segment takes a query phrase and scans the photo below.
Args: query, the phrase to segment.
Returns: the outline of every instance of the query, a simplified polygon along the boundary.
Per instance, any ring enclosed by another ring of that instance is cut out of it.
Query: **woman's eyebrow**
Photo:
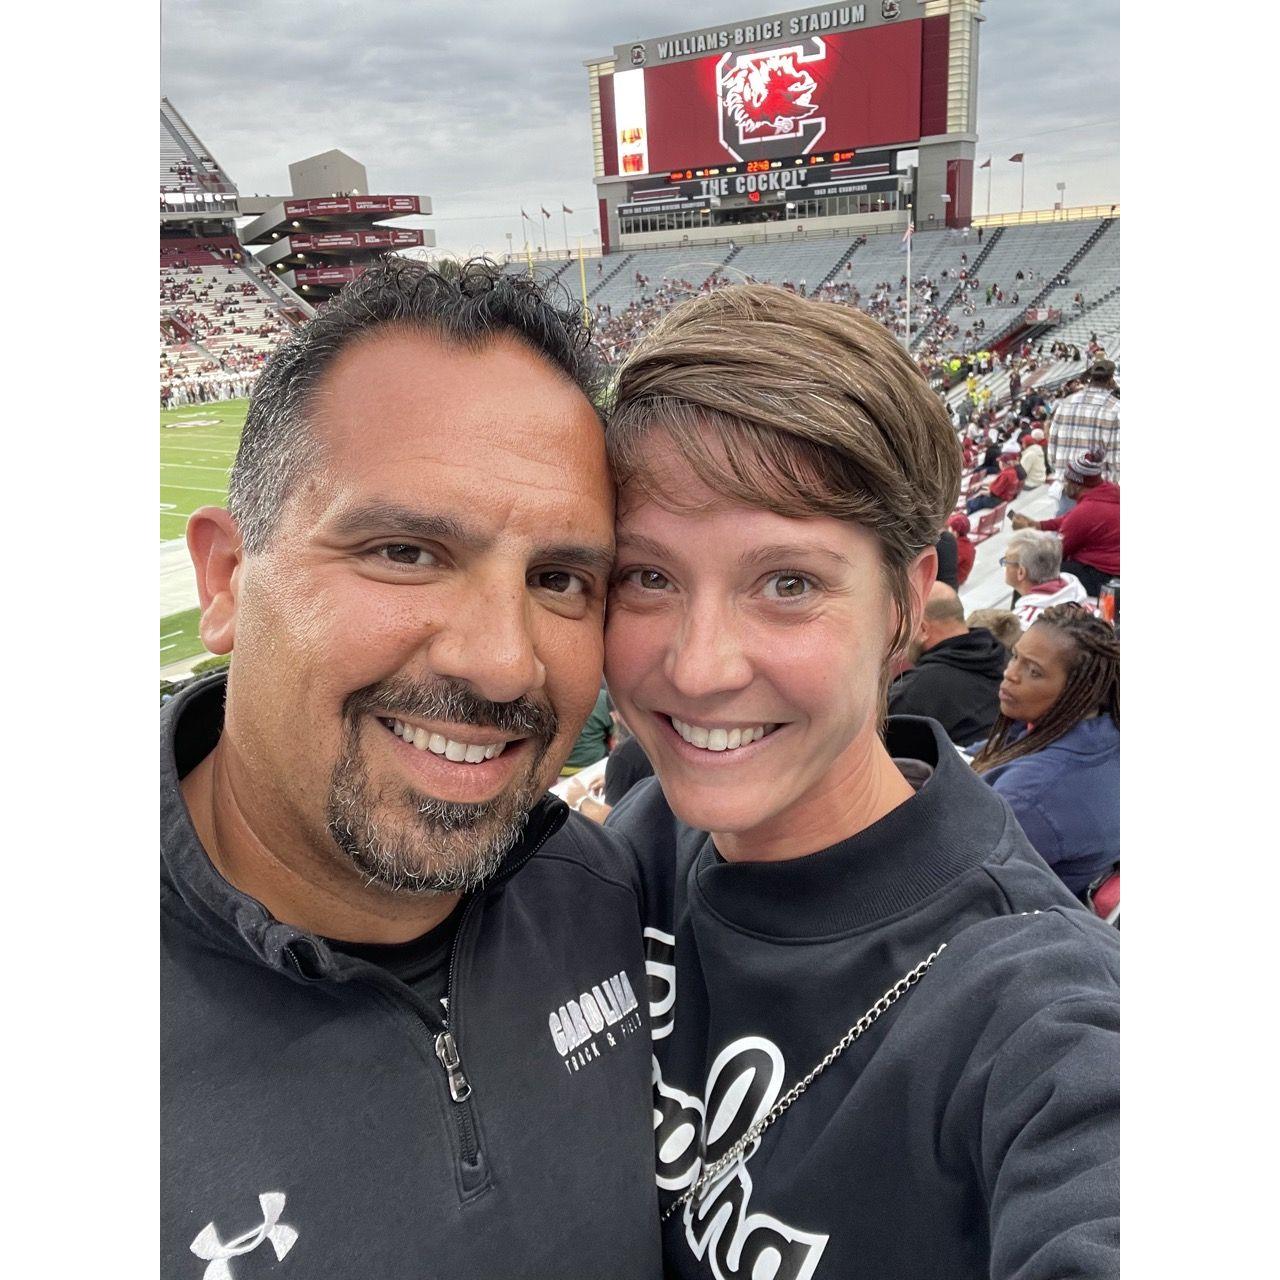
[[[621,527],[616,534],[619,555],[624,549],[630,553],[637,553],[660,559],[670,559],[674,556],[672,550],[661,542],[646,535],[631,532]]]
[[[833,561],[845,567],[853,568],[852,564],[845,556],[829,548],[807,544],[768,544],[754,548],[740,556],[740,563],[746,565],[803,559],[815,556]]]

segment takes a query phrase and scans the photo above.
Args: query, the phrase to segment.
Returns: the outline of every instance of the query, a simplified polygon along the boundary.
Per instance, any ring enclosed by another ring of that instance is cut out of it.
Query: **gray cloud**
[[[244,192],[285,193],[288,162],[337,146],[365,164],[375,191],[431,195],[438,245],[451,251],[504,250],[506,231],[521,243],[520,206],[536,218],[539,204],[551,211],[551,244],[562,243],[560,202],[576,211],[569,219],[570,241],[596,227],[585,59],[608,53],[616,43],[765,14],[742,3],[689,4],[658,0],[622,13],[586,0],[547,0],[532,6],[497,0],[359,3],[347,0],[163,0],[161,86]],[[1027,152],[1027,207],[1047,207],[1056,197],[1053,182],[1066,180],[1068,203],[1109,203],[1119,198],[1118,126],[1119,104],[1119,0],[1077,0],[1068,8],[1046,0],[988,0],[980,43],[979,158],[994,154],[992,208],[1017,208],[1018,172],[1005,158],[1019,149]],[[975,185],[975,209],[986,207],[986,172]]]

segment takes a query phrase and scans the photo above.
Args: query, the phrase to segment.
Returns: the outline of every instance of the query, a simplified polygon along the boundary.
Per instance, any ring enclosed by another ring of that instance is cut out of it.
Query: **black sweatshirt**
[[[632,840],[643,868],[655,1065],[658,1178],[664,1210],[699,1174],[702,1140],[709,1166],[821,1060],[877,998],[944,942],[947,947],[916,986],[824,1073],[704,1195],[696,1216],[685,1206],[664,1227],[664,1253],[669,1276],[751,1276],[757,1261],[776,1258],[777,1279],[871,1277],[881,1280],[1051,1280],[1118,1276],[1118,942],[1115,933],[1081,908],[1028,843],[998,795],[973,774],[932,721],[891,719],[888,749],[933,771],[914,797],[856,836],[820,853],[781,863],[725,863],[707,836],[675,820],[655,779],[638,785],[614,811],[609,825]]]
[[[974,628],[962,635],[948,638],[921,654],[914,667],[901,674],[889,688],[888,709],[891,715],[927,716],[938,721],[953,742],[964,746],[988,735],[999,714],[998,691],[1010,655],[1001,642],[986,628]]]
[[[282,923],[220,878],[197,839],[178,782],[210,750],[221,729],[224,678],[218,677],[187,689],[162,711],[162,1274],[169,1280],[279,1276],[284,1280],[449,1280],[656,1277],[660,1272],[651,1133],[651,1066],[635,874],[608,835],[549,798],[532,814],[529,835],[494,884],[462,901],[449,979],[449,1025],[461,1063],[451,1081],[437,1053],[443,1015],[385,969]]]

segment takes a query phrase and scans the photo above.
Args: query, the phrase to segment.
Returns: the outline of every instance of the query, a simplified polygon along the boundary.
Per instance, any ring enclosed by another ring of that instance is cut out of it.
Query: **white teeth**
[[[391,723],[392,731],[419,750],[425,750],[454,762],[478,763],[495,758],[502,753],[507,744],[503,742],[488,744],[463,743],[448,739],[441,734],[414,727],[394,719]]]
[[[672,724],[683,739],[696,747],[716,752],[730,751],[757,741],[777,727],[773,725],[759,725],[727,730],[718,728],[709,730],[695,725],[688,724],[672,717]]]

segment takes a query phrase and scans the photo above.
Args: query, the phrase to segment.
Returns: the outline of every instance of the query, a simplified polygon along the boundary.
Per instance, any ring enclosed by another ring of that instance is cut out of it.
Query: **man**
[[[968,627],[962,602],[954,589],[937,581],[930,590],[919,626],[907,652],[914,666],[902,674],[889,689],[889,715],[926,715],[938,721],[951,740],[959,745],[970,744],[987,735],[999,714],[998,691],[1009,657],[1002,643],[988,630]]]
[[[1088,595],[1096,598],[1105,582],[1120,574],[1120,487],[1102,479],[1106,457],[1099,451],[1081,451],[1069,462],[1063,476],[1063,495],[1075,505],[1063,516],[1037,521],[1015,512],[1010,519],[1015,529],[1037,529],[1061,534],[1062,569],[1080,579]]]
[[[1013,610],[1025,631],[1042,610],[1052,605],[1071,603],[1085,604],[1088,593],[1078,578],[1062,569],[1062,546],[1060,538],[1053,533],[1024,529],[1010,536],[1000,563],[1004,570],[1005,581],[1015,592]]]
[[[1119,484],[1119,440],[1120,426],[1119,401],[1115,393],[1115,363],[1105,358],[1094,361],[1088,371],[1086,386],[1060,400],[1054,410],[1049,426],[1047,459],[1050,471],[1059,472],[1071,456],[1083,450],[1102,450],[1106,455],[1106,464],[1102,478],[1108,482]]]
[[[334,1277],[658,1275],[648,1035],[638,997],[644,978],[636,889],[608,838],[546,795],[601,687],[603,605],[612,555],[613,495],[593,393],[597,375],[577,312],[558,312],[535,282],[477,262],[445,269],[392,258],[366,272],[273,356],[258,381],[231,479],[229,508],[196,511],[187,530],[200,593],[202,641],[214,654],[235,651],[229,674],[192,685],[162,710],[162,1274],[172,1278],[265,1274],[272,1251],[283,1276]]]

